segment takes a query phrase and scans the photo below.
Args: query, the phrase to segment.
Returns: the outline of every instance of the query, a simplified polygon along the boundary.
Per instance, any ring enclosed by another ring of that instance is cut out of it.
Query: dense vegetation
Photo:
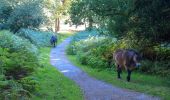
[[[111,68],[115,68],[113,60],[113,52],[118,49],[121,48],[133,48],[132,42],[134,43],[135,41],[130,41],[129,39],[128,43],[126,39],[119,40],[115,38],[109,37],[111,36],[106,36],[102,34],[98,34],[100,33],[94,30],[90,32],[88,31],[81,32],[75,35],[72,42],[69,46],[67,50],[67,53],[70,55],[76,55],[78,61],[83,64],[85,65],[89,65],[94,68],[103,69]],[[137,71],[142,72],[157,75],[159,75],[169,77],[169,65],[170,63],[168,61],[170,60],[166,59],[165,61],[152,61],[148,59],[144,59],[142,62],[142,67]],[[165,57],[169,56],[163,53],[169,52],[169,48],[164,48],[168,51],[160,51],[158,50],[160,49],[155,47],[155,50],[160,53],[160,56],[164,55]],[[138,46],[137,44],[136,46]]]
[[[35,81],[29,77],[26,76],[28,76],[39,66],[38,59],[38,51],[37,47],[32,44],[28,41],[21,38],[13,34],[8,31],[0,31],[0,54],[0,63],[1,72],[0,74],[1,78],[0,83],[1,81],[0,87],[1,95],[0,93],[0,98],[9,99],[16,98],[21,98],[26,96],[30,96],[30,92],[34,90],[36,87],[36,81]]]
[[[141,53],[143,59],[142,66],[137,72],[146,73],[159,76],[160,78],[165,77],[166,81],[163,79],[158,79],[158,83],[164,82],[163,88],[154,88],[163,91],[160,93],[153,91],[152,94],[157,94],[168,99],[167,93],[169,93],[169,87],[166,91],[167,84],[169,84],[170,70],[170,28],[170,0],[0,0],[0,99],[6,100],[11,99],[15,100],[32,98],[39,99],[47,98],[48,99],[82,99],[80,91],[74,83],[62,75],[48,64],[49,56],[48,56],[50,49],[46,47],[50,47],[49,41],[50,37],[54,34],[51,29],[55,23],[55,31],[58,31],[60,27],[60,19],[66,15],[70,14],[70,19],[74,25],[88,24],[89,31],[84,31],[75,35],[71,44],[67,50],[67,54],[75,55],[78,61],[82,64],[87,65],[97,70],[102,71],[115,69],[114,63],[112,60],[112,54],[115,50],[123,48],[124,49],[133,49]],[[59,43],[60,42],[69,35],[58,34]],[[148,80],[141,82],[146,83],[152,79],[149,76]],[[151,82],[152,85],[157,86],[161,85]],[[111,79],[108,71],[106,71],[108,77]],[[45,80],[46,76],[52,80]],[[50,82],[50,87],[47,88],[48,82]],[[45,31],[41,29],[45,27]],[[150,87],[146,89],[150,89],[153,87]],[[52,83],[52,82],[56,82],[56,84]],[[47,91],[51,91],[48,94]]]
[[[32,92],[36,91],[38,84],[36,83],[38,83],[34,78],[30,76],[33,72],[37,70],[37,68],[42,66],[39,62],[39,51],[37,46],[35,45],[38,43],[33,44],[27,39],[20,37],[8,31],[0,31],[0,55],[0,59],[1,66],[0,64],[1,71],[0,76],[1,74],[1,78],[0,91],[1,91],[0,98],[7,99],[12,99],[17,98],[15,99],[30,97]],[[32,31],[34,32],[30,32],[31,36],[32,34],[36,35],[36,32]],[[49,42],[48,37],[45,38],[46,42]],[[41,33],[42,35],[44,34],[42,33]]]
[[[50,65],[49,60],[50,48],[47,48],[50,46],[49,41],[49,40],[52,35],[52,33],[46,32],[42,32],[28,29],[24,29],[19,33],[14,34],[8,31],[0,31],[0,44],[0,93],[0,99],[12,99],[16,100],[34,98],[32,99],[41,100],[44,98],[49,99],[64,99],[64,98],[68,100],[77,99],[81,100],[82,98],[80,89],[75,84],[75,83],[66,78],[54,68]],[[65,34],[58,34],[58,42],[60,42],[72,34],[68,33],[70,34],[63,33]],[[39,41],[37,40],[41,38]]]
[[[42,30],[40,26],[46,27],[46,23],[48,26],[47,20],[52,20],[45,15],[44,9],[47,9],[47,5],[45,5],[46,0],[1,0],[0,3],[0,100],[28,100],[32,98],[36,100],[39,99],[41,100],[45,98],[48,99],[65,99],[70,100],[77,99],[81,100],[82,98],[80,89],[75,84],[75,83],[66,78],[54,68],[50,65],[49,60],[50,49],[51,45],[49,41],[52,35],[57,35],[58,39],[58,42],[61,42],[62,40],[71,35],[63,34],[57,34],[53,32],[47,27],[46,31]],[[49,87],[46,86],[49,85]]]
[[[84,46],[80,47],[78,44],[78,49],[77,53],[78,57],[82,57],[84,63],[90,64],[89,57],[94,61],[91,61],[98,64],[101,58],[103,63],[100,63],[104,68],[109,67],[111,58],[110,57],[113,52],[117,49],[133,49],[137,51],[142,55],[143,61],[143,66],[140,71],[152,74],[156,74],[164,76],[169,78],[170,64],[169,62],[170,58],[170,49],[169,44],[170,36],[169,31],[170,33],[170,9],[170,1],[166,0],[75,0],[72,4],[70,12],[71,16],[72,23],[78,25],[82,23],[88,23],[89,29],[96,27],[99,33],[106,36],[111,37],[106,39],[95,37],[90,39],[90,36],[88,39],[78,42],[85,44],[85,48]],[[111,42],[116,38],[117,39],[116,43]]]

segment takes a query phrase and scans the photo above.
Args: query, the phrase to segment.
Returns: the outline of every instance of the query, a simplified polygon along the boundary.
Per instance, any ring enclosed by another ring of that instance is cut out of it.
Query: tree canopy
[[[139,38],[144,37],[154,42],[162,42],[169,41],[170,39],[169,40],[170,34],[169,36],[170,28],[169,22],[170,20],[170,1],[166,0],[76,0],[72,3],[71,12],[71,18],[73,23],[75,24],[79,23],[84,20],[91,17],[92,18],[91,22],[97,24],[101,29],[110,31],[109,32],[109,34],[112,34],[119,37],[127,35],[128,32],[132,32],[139,37]]]
[[[21,0],[16,0],[12,1],[8,0],[2,0],[0,6],[0,23],[2,27],[0,28],[9,29],[14,32],[16,32],[21,28],[38,28],[45,20],[44,21],[45,16],[43,12],[43,9],[42,0],[27,0],[29,1]]]

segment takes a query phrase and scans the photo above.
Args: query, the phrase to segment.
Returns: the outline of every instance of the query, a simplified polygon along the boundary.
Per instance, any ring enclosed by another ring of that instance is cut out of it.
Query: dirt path
[[[67,59],[65,51],[66,47],[69,43],[71,39],[72,38],[67,38],[66,40],[55,48],[54,47],[51,51],[51,64],[54,66],[67,77],[68,77],[76,82],[81,88],[84,94],[84,96],[85,100],[161,100],[158,98],[147,95],[143,93],[135,92],[130,90],[124,89],[119,88],[106,83],[93,78],[89,76],[84,72],[82,70],[75,66]]]

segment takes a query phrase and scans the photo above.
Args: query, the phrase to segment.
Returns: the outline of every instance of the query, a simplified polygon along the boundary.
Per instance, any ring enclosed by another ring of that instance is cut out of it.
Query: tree
[[[137,29],[136,30],[135,32],[140,36],[143,36],[148,39],[152,41],[153,42],[157,43],[166,42],[170,42],[170,8],[170,1],[168,0],[135,0],[134,13],[134,18],[138,20],[135,22],[136,26],[134,26],[132,27]]]
[[[46,2],[45,0],[46,6],[48,9],[49,9],[53,16],[51,19],[55,20],[55,32],[59,31],[60,29],[60,19],[67,15],[67,13],[70,7],[71,1],[72,0],[47,0]]]
[[[93,22],[98,24],[102,30],[107,30],[109,34],[113,34],[114,36],[121,37],[121,38],[127,35],[127,33],[131,32],[135,34],[139,39],[143,37],[148,39],[153,42],[158,43],[162,42],[169,41],[170,34],[170,16],[170,1],[168,0],[77,0],[72,4],[71,13],[71,18],[74,24],[75,23],[79,23],[84,19],[88,18],[88,15],[93,18]]]
[[[73,2],[70,10],[70,14],[72,23],[76,25],[80,25],[80,24],[88,22],[89,26],[88,24],[88,27],[91,28],[93,27],[93,23],[96,23],[94,22],[96,17],[95,15],[96,15],[90,7],[90,2],[92,1],[88,0],[77,0]]]
[[[33,1],[35,2],[25,2],[20,5],[17,6],[13,11],[8,19],[8,21],[7,22],[10,28],[13,32],[17,32],[20,28],[38,28],[40,25],[41,24],[44,22],[43,7],[42,8],[41,2],[37,1]]]
[[[16,32],[20,29],[23,28],[37,28],[44,22],[44,18],[43,9],[42,0],[27,0],[29,1],[21,0],[3,0],[0,2],[4,3],[0,5],[0,11],[1,15],[0,16],[2,19],[1,18],[0,23],[8,27],[5,28],[8,29],[9,29],[15,33]]]

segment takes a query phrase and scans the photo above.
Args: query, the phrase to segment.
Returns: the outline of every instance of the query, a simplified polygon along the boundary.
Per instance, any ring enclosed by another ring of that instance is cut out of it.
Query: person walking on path
[[[55,47],[57,42],[57,37],[54,35],[52,35],[50,40],[51,46],[52,44],[54,48]]]

